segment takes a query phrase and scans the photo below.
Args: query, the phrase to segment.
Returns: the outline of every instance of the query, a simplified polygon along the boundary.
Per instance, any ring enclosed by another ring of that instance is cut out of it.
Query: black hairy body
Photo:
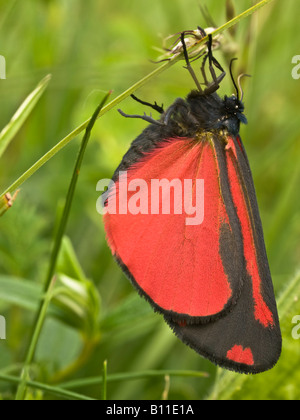
[[[197,139],[197,133],[210,132],[216,130],[225,130],[235,137],[239,132],[240,123],[247,123],[247,119],[243,113],[244,109],[244,105],[236,96],[220,98],[218,93],[204,94],[196,90],[192,90],[186,99],[179,98],[163,113],[158,121],[148,119],[153,121],[132,143],[128,151],[124,156],[112,179],[115,181],[118,177],[120,171],[125,171],[133,164],[142,158],[144,154],[149,152],[165,139],[171,140],[173,138],[183,137]]]

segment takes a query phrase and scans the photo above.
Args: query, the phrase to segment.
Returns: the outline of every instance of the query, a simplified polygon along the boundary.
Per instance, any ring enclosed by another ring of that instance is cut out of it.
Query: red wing
[[[244,254],[246,263],[246,269],[251,279],[255,321],[259,322],[266,328],[275,326],[275,320],[277,313],[271,277],[265,248],[262,228],[251,174],[246,156],[244,153],[240,139],[238,138],[236,143],[232,138],[229,138],[227,147],[226,156],[229,182],[234,203],[237,210],[237,215],[240,221],[243,239]],[[275,311],[275,314],[271,313]]]
[[[233,310],[221,318],[203,325],[184,325],[165,319],[180,339],[202,355],[208,358],[213,362],[223,367],[244,373],[258,373],[268,370],[276,364],[281,352],[281,335],[273,287],[264,242],[263,233],[255,193],[254,186],[247,158],[240,138],[235,139],[228,137],[226,148],[223,152],[226,164],[223,173],[230,186],[230,192],[238,218],[243,240],[241,251],[245,258],[245,267],[243,275],[243,285],[242,292]],[[215,147],[218,151],[220,147],[215,143]]]
[[[207,321],[224,314],[237,300],[242,286],[244,263],[240,233],[229,191],[228,182],[220,180],[220,157],[217,158],[215,147],[211,137],[204,135],[202,140],[179,138],[163,142],[139,161],[130,167],[127,173],[127,179],[121,176],[116,184],[116,190],[108,196],[107,210],[116,199],[117,207],[116,214],[105,214],[104,219],[108,242],[116,259],[137,288],[155,308],[171,319],[180,321],[195,322]],[[169,194],[167,189],[159,199],[160,208],[159,214],[151,214],[151,209],[158,208],[152,203],[159,198],[152,188],[151,180],[180,180],[180,185],[185,186],[185,180],[192,180],[192,201],[195,205],[197,198],[197,180],[204,180],[204,203],[197,203],[204,208],[204,218],[202,224],[188,225],[187,220],[191,221],[193,216],[186,214],[182,207],[182,214],[176,214],[186,198],[187,191],[183,188],[180,194],[171,188],[171,214],[161,214]],[[119,214],[120,208],[124,213],[124,200],[131,213]],[[125,193],[128,187],[136,191]],[[143,186],[139,190],[134,188],[139,184]],[[136,214],[138,205],[142,213]]]

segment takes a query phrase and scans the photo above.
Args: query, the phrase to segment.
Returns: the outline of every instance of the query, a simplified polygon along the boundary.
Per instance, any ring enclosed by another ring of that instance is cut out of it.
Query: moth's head
[[[234,94],[230,97],[225,96],[223,102],[223,108],[222,115],[223,113],[222,121],[225,126],[232,131],[237,131],[241,123],[247,124],[247,119],[244,114],[244,107],[243,100],[244,94],[241,85],[241,79],[246,76],[251,77],[246,74],[241,74],[238,78],[236,83],[233,73],[233,63],[238,59],[232,59],[230,65],[230,73],[233,84],[237,94]]]
[[[230,133],[234,135],[238,135],[241,123],[247,124],[247,119],[243,112],[244,112],[244,105],[240,99],[234,95],[230,97],[225,96],[222,102],[222,105],[220,109],[220,116],[217,123],[217,128],[223,128],[227,129]]]
[[[239,121],[241,123],[247,124],[247,119],[244,114],[244,105],[242,101],[237,96],[233,95],[230,97],[225,96],[224,99],[223,103],[224,107],[224,119],[235,119]]]

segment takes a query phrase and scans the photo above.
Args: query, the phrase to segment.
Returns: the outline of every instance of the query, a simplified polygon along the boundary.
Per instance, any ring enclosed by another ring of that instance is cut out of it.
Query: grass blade
[[[49,385],[34,381],[26,380],[26,386],[41,390],[48,393],[67,400],[76,400],[89,401],[93,399],[81,394],[66,390],[59,387]],[[14,384],[19,384],[21,380],[20,378],[10,375],[0,373],[0,381],[3,381]]]
[[[26,382],[29,378],[29,367],[33,360],[38,341],[45,319],[48,306],[51,300],[52,294],[53,277],[63,237],[68,220],[76,186],[83,158],[91,133],[93,127],[98,117],[100,111],[111,93],[109,92],[98,107],[92,117],[87,127],[80,149],[69,188],[63,213],[55,239],[54,245],[44,286],[44,298],[41,303],[37,315],[33,333],[28,350],[23,370],[21,376],[22,379],[18,388],[16,398],[18,400],[23,400],[26,392]]]
[[[169,376],[172,377],[186,377],[205,378],[209,377],[208,373],[204,372],[187,370],[148,370],[144,371],[129,373],[123,373],[113,374],[107,375],[105,379],[107,383],[123,381],[130,381],[144,379]],[[63,389],[73,389],[79,387],[86,387],[95,385],[99,385],[104,383],[104,376],[96,377],[81,379],[70,381],[60,385]]]
[[[107,360],[105,360],[103,364],[103,375],[102,379],[103,387],[102,396],[102,400],[107,400]]]
[[[7,148],[14,137],[21,128],[24,123],[36,105],[46,89],[51,79],[51,75],[48,75],[40,82],[36,88],[25,100],[19,108],[5,128],[1,131],[0,136],[0,159]]]

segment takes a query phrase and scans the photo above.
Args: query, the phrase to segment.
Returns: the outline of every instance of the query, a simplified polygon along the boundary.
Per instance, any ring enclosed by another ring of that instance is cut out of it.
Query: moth
[[[120,111],[126,117],[141,118],[149,124],[144,131],[134,140],[112,177],[112,185],[106,194],[104,208],[104,222],[108,244],[116,261],[137,290],[152,306],[154,310],[160,313],[179,339],[203,356],[219,366],[242,373],[260,373],[273,367],[279,359],[281,351],[281,334],[276,304],[254,184],[248,159],[239,131],[241,123],[247,123],[239,79],[238,84],[234,80],[231,61],[230,73],[237,94],[220,98],[217,91],[226,73],[212,53],[212,36],[208,35],[207,52],[201,61],[202,84],[198,79],[191,65],[185,41],[185,33],[181,33],[181,40],[186,66],[196,85],[186,99],[178,98],[165,112],[162,107],[138,100],[161,114],[157,120],[150,115],[128,115]],[[201,215],[193,224],[191,216],[197,209],[201,205]]]

